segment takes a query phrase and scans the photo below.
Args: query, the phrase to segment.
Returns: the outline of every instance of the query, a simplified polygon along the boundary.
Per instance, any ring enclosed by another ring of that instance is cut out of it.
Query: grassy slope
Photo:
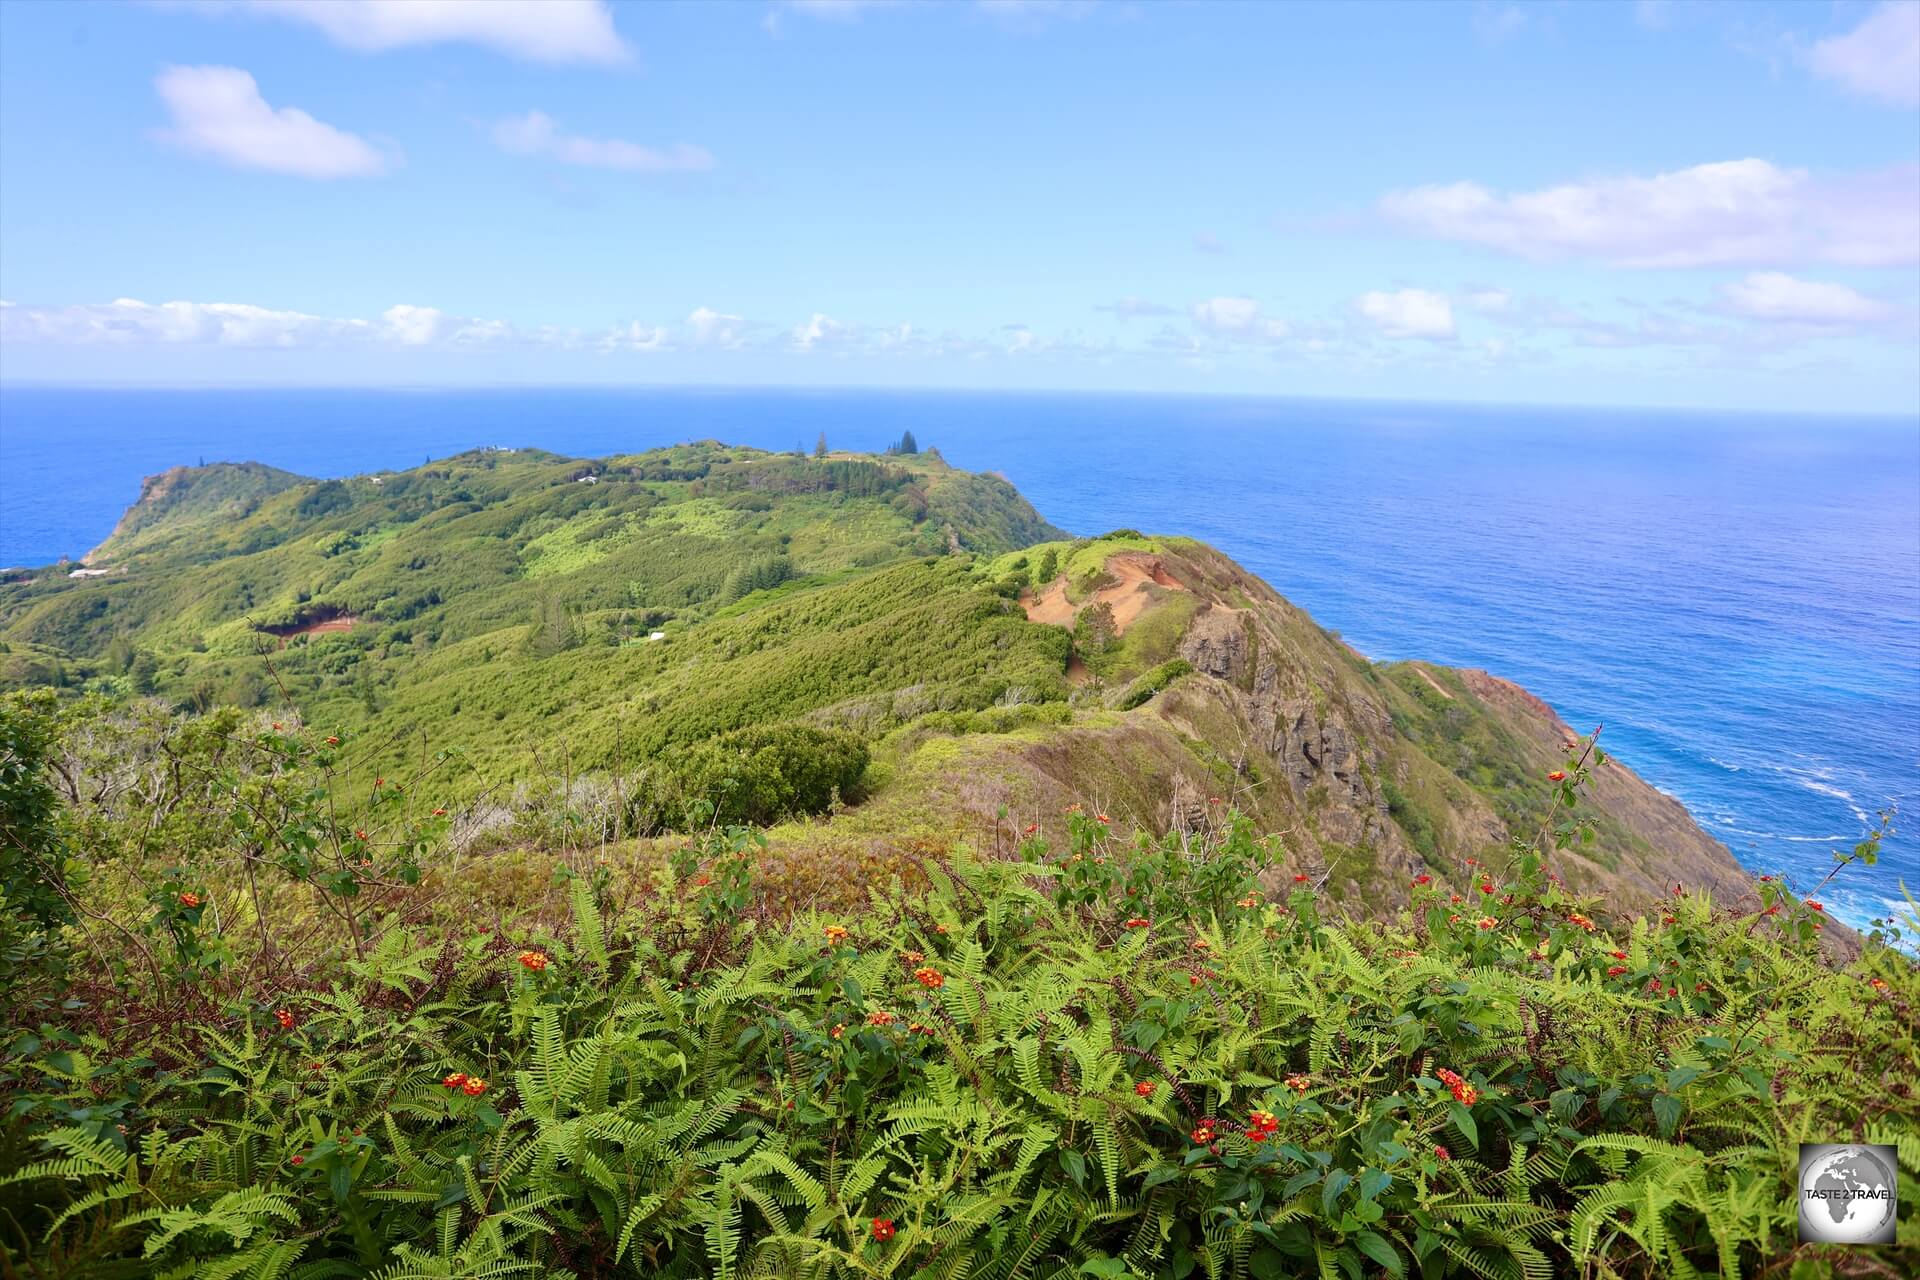
[[[63,657],[73,680],[124,693],[145,682],[174,702],[269,702],[258,628],[353,614],[353,631],[297,637],[272,660],[309,722],[359,733],[358,770],[391,773],[439,748],[460,748],[466,773],[447,798],[461,800],[511,779],[613,770],[639,775],[660,755],[745,725],[800,719],[855,728],[877,746],[869,804],[828,824],[808,822],[775,835],[791,856],[827,858],[880,841],[949,843],[998,830],[998,811],[1049,824],[1073,798],[1113,809],[1115,817],[1162,830],[1210,794],[1227,795],[1287,837],[1297,865],[1352,901],[1392,899],[1422,867],[1442,871],[1538,826],[1564,729],[1542,708],[1441,668],[1369,664],[1224,556],[1190,540],[1119,534],[1064,541],[1001,479],[955,472],[937,457],[804,459],[706,443],[586,462],[536,451],[472,453],[383,477],[295,483],[262,467],[167,473],[162,511],[134,511],[96,557],[114,577],[0,586],[0,626],[18,679],[42,682]],[[1677,864],[1699,883],[1732,871],[1731,859],[1629,777],[1604,798],[1599,841],[1568,869],[1576,881],[1650,897]],[[1187,590],[1149,586],[1138,619],[1107,643],[1027,621],[1012,596],[1049,559],[1079,604],[1112,581],[1106,562],[1117,553],[1157,557]],[[1087,684],[1068,683],[1068,657],[1077,642]]]

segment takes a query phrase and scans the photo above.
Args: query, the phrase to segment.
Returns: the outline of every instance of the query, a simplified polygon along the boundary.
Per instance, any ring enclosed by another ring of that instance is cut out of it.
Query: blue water
[[[0,388],[0,564],[49,562],[104,539],[144,476],[182,462],[253,459],[314,476],[405,466],[480,444],[533,445],[584,456],[707,437],[772,448],[809,447],[823,429],[836,447],[877,449],[908,428],[958,466],[1002,471],[1054,522],[1080,534],[1122,526],[1195,535],[1226,550],[1368,655],[1487,667],[1540,693],[1580,730],[1604,721],[1606,743],[1647,778],[1677,797],[1751,869],[1789,872],[1804,886],[1826,874],[1831,847],[1857,839],[1879,807],[1899,805],[1905,824],[1873,871],[1849,870],[1826,896],[1856,924],[1899,901],[1898,881],[1920,888],[1920,421],[1301,401],[1006,394],[656,390],[322,391],[90,391]]]

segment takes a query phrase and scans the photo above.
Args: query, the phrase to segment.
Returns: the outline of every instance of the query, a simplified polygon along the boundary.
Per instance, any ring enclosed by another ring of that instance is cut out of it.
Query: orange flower
[[[930,966],[923,966],[915,970],[913,976],[922,985],[929,989],[940,989],[944,984],[944,976],[936,969]]]
[[[1096,814],[1096,821],[1102,825],[1106,825],[1110,823],[1110,818],[1104,813]]]
[[[947,935],[950,931],[949,926],[943,923],[936,923],[934,927],[935,932],[940,935]]]
[[[384,777],[376,777],[373,784],[375,789],[381,789],[384,785]]]
[[[1198,975],[1189,974],[1189,982],[1191,987],[1198,987],[1202,981],[1201,977]]]
[[[893,1025],[898,1019],[896,1015],[888,1011],[882,1010],[877,1010],[870,1013],[866,1020],[869,1025],[876,1027],[885,1027]]]
[[[830,1029],[829,1033],[830,1039],[839,1040],[843,1037],[845,1030],[844,1024],[836,1024]]]
[[[442,1083],[444,1087],[451,1089],[458,1089],[466,1083],[468,1076],[462,1072],[453,1072],[443,1078]]]
[[[902,957],[903,961],[909,964],[918,964],[925,959],[924,954],[916,950],[907,950],[902,952]]]
[[[192,892],[183,892],[178,895],[178,900],[181,905],[190,909],[200,906],[203,900],[200,896]]]
[[[1869,979],[1869,986],[1876,991],[1882,991],[1886,990],[1888,986],[1887,982],[1883,979],[1877,977]]]
[[[837,945],[849,938],[849,932],[845,927],[835,924],[825,925],[823,932],[827,942],[831,945]]]
[[[1497,927],[1498,921],[1494,918],[1490,916],[1484,916],[1477,921],[1477,925],[1482,931],[1491,930]]]
[[[1023,836],[1032,836],[1039,830],[1038,823],[1031,823],[1023,829]]]
[[[1824,912],[1824,907],[1822,903],[1811,899],[1807,899],[1804,904],[1811,910],[1817,912]]]
[[[432,816],[437,817],[445,817],[448,811],[443,807],[436,807],[432,812]]]
[[[326,745],[331,746],[336,746],[340,745],[340,740],[338,736],[329,735],[324,740]]]
[[[1128,919],[1125,923],[1125,927],[1131,929],[1143,929],[1151,927],[1151,922],[1145,918],[1139,917],[1134,917]]]
[[[1284,1082],[1286,1086],[1301,1094],[1305,1093],[1310,1086],[1309,1077],[1303,1074],[1295,1073],[1288,1076]]]
[[[1211,1116],[1200,1120],[1191,1134],[1192,1141],[1197,1145],[1208,1145],[1215,1140],[1216,1133],[1215,1128],[1216,1122]]]
[[[369,837],[363,829],[355,829],[353,835],[356,840],[363,842],[367,841]]]
[[[271,727],[274,731],[278,731],[282,730],[283,726],[281,722],[272,722]]]
[[[1257,1144],[1263,1142],[1278,1129],[1278,1118],[1271,1113],[1263,1110],[1252,1110],[1249,1115],[1246,1135],[1249,1141]]]
[[[469,1077],[462,1086],[462,1090],[466,1095],[476,1097],[485,1093],[489,1086],[487,1080],[477,1077]]]
[[[524,968],[532,972],[539,972],[547,968],[550,961],[548,956],[541,952],[528,950],[519,954],[518,961]]]
[[[1202,952],[1209,950],[1211,946],[1210,942],[1203,937],[1193,939],[1191,946],[1191,950]]]
[[[1546,775],[1548,780],[1552,782],[1560,782],[1564,780],[1566,776],[1565,770],[1555,770]]]
[[[1141,1081],[1136,1083],[1135,1090],[1137,1096],[1144,1098],[1151,1097],[1155,1091],[1156,1087],[1153,1081]]]
[[[1614,959],[1624,961],[1628,959],[1628,954],[1620,950],[1613,950],[1608,953]]]
[[[1251,909],[1261,905],[1261,900],[1258,895],[1250,894],[1240,899],[1236,900],[1236,906],[1246,909]]]
[[[1592,920],[1577,912],[1568,914],[1568,922],[1586,931],[1591,932],[1595,931],[1596,926]]]
[[[295,1017],[289,1009],[283,1007],[276,1010],[274,1015],[280,1026],[286,1030],[292,1030],[296,1024]]]

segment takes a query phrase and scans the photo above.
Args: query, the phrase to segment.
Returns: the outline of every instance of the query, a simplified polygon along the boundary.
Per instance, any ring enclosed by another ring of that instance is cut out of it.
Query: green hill
[[[589,461],[532,450],[478,450],[404,472],[314,482],[254,465],[177,469],[155,479],[91,562],[104,575],[0,584],[1,676],[123,696],[153,695],[186,711],[295,705],[306,723],[355,736],[355,774],[394,773],[434,751],[458,750],[463,771],[445,784],[454,805],[567,776],[606,780],[621,802],[599,821],[621,838],[677,824],[694,789],[731,782],[751,791],[739,735],[791,724],[815,731],[752,747],[767,778],[807,773],[821,749],[839,763],[819,783],[741,808],[757,818],[800,817],[858,797],[835,821],[780,828],[774,841],[797,858],[827,860],[873,842],[951,841],[1004,812],[1047,826],[1076,798],[1155,831],[1177,830],[1224,797],[1285,834],[1298,865],[1355,904],[1402,901],[1409,877],[1535,834],[1556,790],[1545,778],[1575,736],[1539,701],[1484,673],[1369,663],[1226,557],[1191,540],[1122,533],[1075,541],[1049,525],[1002,479],[953,470],[935,454],[811,458],[705,443]],[[1597,776],[1598,836],[1567,868],[1581,885],[1648,902],[1676,879],[1734,891],[1746,883],[1727,851],[1621,765]]]

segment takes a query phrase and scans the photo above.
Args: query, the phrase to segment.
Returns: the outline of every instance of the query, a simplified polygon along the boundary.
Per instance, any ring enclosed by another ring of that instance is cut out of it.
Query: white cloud
[[[1920,106],[1920,4],[1912,0],[1886,0],[1849,33],[1816,42],[1809,54],[1809,63],[1816,75],[1837,82],[1852,93],[1903,106]]]
[[[1873,322],[1890,316],[1892,308],[1847,286],[1835,283],[1804,280],[1779,272],[1758,272],[1722,289],[1721,295],[1727,309],[1737,314],[1756,319],[1824,325],[1845,325]]]
[[[705,149],[683,143],[659,149],[616,139],[596,139],[561,133],[554,120],[536,109],[523,116],[504,119],[495,125],[491,134],[496,145],[515,154],[548,156],[564,164],[645,173],[703,171],[713,168],[714,158]]]
[[[700,346],[737,347],[743,342],[747,322],[740,316],[721,313],[703,306],[690,313],[687,320],[693,342]]]
[[[664,349],[667,345],[669,336],[666,327],[646,325],[638,321],[631,321],[624,325],[614,327],[600,339],[599,346],[606,351],[626,350],[651,352]]]
[[[1285,321],[1266,317],[1254,298],[1222,296],[1195,303],[1188,310],[1195,327],[1212,336],[1231,339],[1276,341],[1286,338],[1291,330]]]
[[[205,344],[239,347],[294,347],[363,336],[369,328],[365,321],[331,319],[294,311],[270,309],[247,304],[175,302],[152,304],[124,297],[109,303],[45,307],[12,305],[0,310],[0,339],[68,345]]]
[[[424,346],[433,344],[449,333],[449,318],[436,308],[400,304],[387,309],[381,316],[386,335],[401,346]]]
[[[357,51],[378,52],[411,46],[445,43],[471,43],[514,57],[537,62],[614,64],[626,61],[631,54],[613,25],[611,8],[602,0],[188,0],[162,6],[206,13],[235,13],[299,23],[319,30],[335,43]]]
[[[318,179],[374,175],[386,171],[389,159],[362,138],[319,121],[301,109],[273,107],[264,100],[252,75],[241,69],[218,66],[168,66],[153,82],[169,111],[173,127],[159,135],[169,142],[212,156],[232,166]]]
[[[1395,292],[1369,291],[1356,299],[1356,309],[1375,324],[1382,334],[1391,338],[1450,339],[1456,334],[1450,301],[1443,295],[1424,290],[1409,288]]]
[[[1667,268],[1738,264],[1771,264],[1808,260],[1863,265],[1900,265],[1920,260],[1920,172],[1910,167],[1845,179],[1817,181],[1804,170],[1785,170],[1759,158],[1701,165],[1655,176],[1602,178],[1504,196],[1469,180],[1390,193],[1380,203],[1386,217],[1432,237],[1479,244],[1527,258],[1595,257],[1629,268]]]
[[[848,328],[823,313],[815,312],[807,321],[794,327],[791,335],[793,344],[798,350],[807,351],[833,345],[849,336]]]

